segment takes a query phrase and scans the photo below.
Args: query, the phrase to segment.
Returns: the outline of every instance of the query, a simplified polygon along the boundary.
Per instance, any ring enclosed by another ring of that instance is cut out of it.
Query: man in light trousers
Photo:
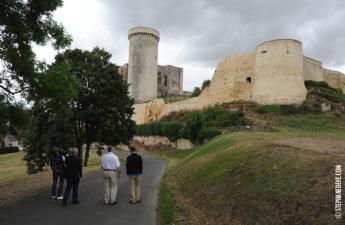
[[[104,198],[105,204],[115,205],[116,203],[118,187],[117,178],[119,176],[120,172],[120,163],[119,159],[115,154],[115,148],[113,147],[108,147],[108,153],[102,156],[101,163],[101,167],[103,171],[103,175],[105,188]]]

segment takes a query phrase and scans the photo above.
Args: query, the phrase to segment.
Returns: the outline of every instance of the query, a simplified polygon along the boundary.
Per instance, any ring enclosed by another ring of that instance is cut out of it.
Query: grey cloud
[[[345,0],[292,0],[288,1],[272,0],[211,0],[123,0],[119,1],[103,0],[102,2],[107,10],[106,21],[108,28],[116,35],[122,34],[127,36],[127,30],[131,27],[139,25],[153,26],[159,30],[163,39],[170,41],[181,39],[185,41],[188,47],[178,57],[186,63],[201,63],[207,66],[216,64],[231,54],[253,51],[259,42],[277,38],[293,38],[301,40],[304,44],[305,54],[309,56],[320,60],[329,65],[341,66],[345,64],[345,31],[344,27],[345,15]]]

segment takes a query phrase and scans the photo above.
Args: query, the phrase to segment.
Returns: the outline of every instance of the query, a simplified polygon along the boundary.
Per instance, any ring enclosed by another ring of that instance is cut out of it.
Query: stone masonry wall
[[[323,69],[321,63],[313,59],[303,56],[302,43],[298,41],[286,39],[288,40],[275,40],[263,43],[257,46],[255,53],[240,54],[226,58],[224,61],[218,64],[209,87],[203,90],[200,96],[168,104],[165,103],[163,99],[158,99],[142,104],[134,105],[135,113],[132,118],[139,124],[156,121],[162,117],[173,112],[199,110],[219,104],[235,101],[254,101],[260,104],[289,104],[300,103],[304,101],[306,97],[306,90],[304,84],[304,80],[314,80],[319,81],[324,80],[331,86],[335,88],[341,88],[345,93],[345,75],[337,71]]]

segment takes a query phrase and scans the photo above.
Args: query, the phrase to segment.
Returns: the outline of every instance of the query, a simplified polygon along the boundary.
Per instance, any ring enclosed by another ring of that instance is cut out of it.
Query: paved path
[[[142,180],[142,202],[134,205],[128,203],[129,195],[127,176],[123,175],[119,180],[119,185],[118,204],[113,206],[104,205],[103,200],[103,182],[101,174],[91,176],[82,178],[80,186],[80,196],[81,204],[77,205],[72,205],[69,201],[68,207],[61,207],[61,202],[57,200],[53,200],[49,199],[49,191],[44,192],[32,197],[22,200],[11,206],[0,208],[0,224],[3,225],[109,225],[155,225],[155,220],[157,197],[159,182],[165,166],[164,161],[154,158],[148,157],[144,157],[144,174]]]

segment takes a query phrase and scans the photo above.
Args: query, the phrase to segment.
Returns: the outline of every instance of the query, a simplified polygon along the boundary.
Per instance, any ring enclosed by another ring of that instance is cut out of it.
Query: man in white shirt
[[[115,154],[115,148],[109,145],[108,149],[108,153],[107,153],[102,156],[101,163],[101,167],[103,171],[103,175],[105,187],[105,191],[104,198],[105,204],[109,204],[114,205],[117,203],[116,199],[118,190],[117,177],[120,171],[120,163],[119,159]]]

